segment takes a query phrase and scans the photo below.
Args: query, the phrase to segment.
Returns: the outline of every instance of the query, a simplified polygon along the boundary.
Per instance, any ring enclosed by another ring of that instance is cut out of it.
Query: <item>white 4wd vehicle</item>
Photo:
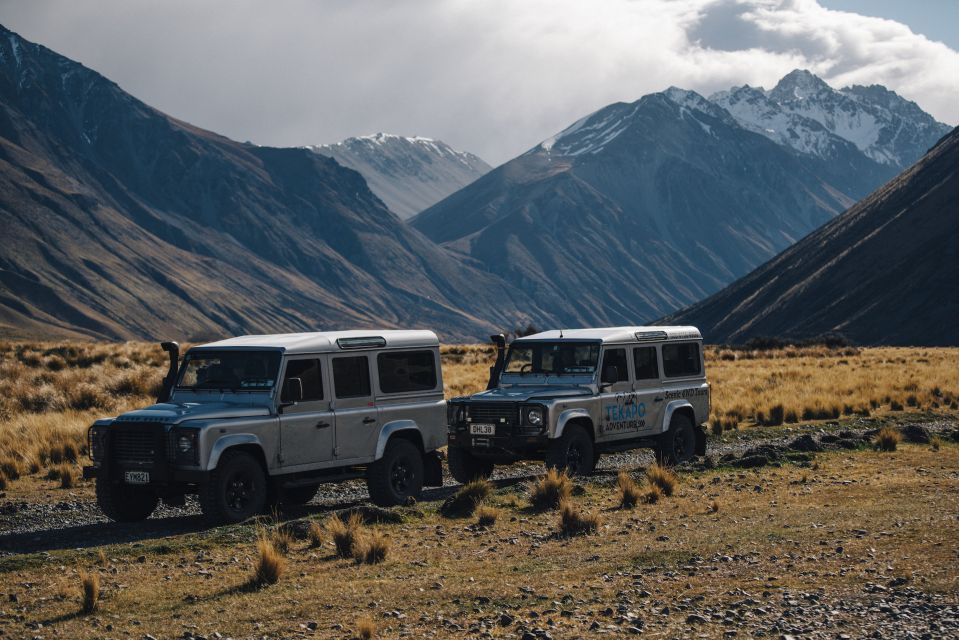
[[[431,331],[344,331],[337,332],[244,336],[191,348],[179,364],[177,343],[163,343],[172,361],[157,404],[112,418],[99,420],[88,430],[93,465],[84,469],[84,477],[96,477],[97,500],[105,514],[114,520],[133,521],[149,517],[159,500],[182,505],[186,493],[197,493],[204,514],[213,521],[238,522],[263,511],[270,503],[308,503],[320,483],[365,477],[372,500],[381,505],[400,504],[419,496],[422,486],[442,484],[441,462],[436,450],[445,444],[445,405],[437,336]]]
[[[705,377],[701,334],[695,327],[619,327],[544,332],[514,340],[505,353],[505,338],[494,336],[500,347],[487,390],[468,397],[454,398],[448,405],[449,439],[448,462],[452,476],[461,482],[490,475],[495,464],[507,464],[520,459],[544,460],[548,467],[563,469],[572,475],[590,474],[602,453],[644,447],[654,448],[660,461],[670,464],[683,463],[705,453],[706,435],[702,427],[709,414],[709,386]]]

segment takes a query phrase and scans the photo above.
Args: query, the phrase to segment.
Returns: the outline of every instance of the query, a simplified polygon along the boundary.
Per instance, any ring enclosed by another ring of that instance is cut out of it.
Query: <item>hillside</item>
[[[742,342],[760,336],[807,338],[830,332],[839,332],[858,344],[959,345],[959,294],[959,248],[955,240],[959,235],[959,128],[948,134],[919,162],[836,219],[722,291],[664,321],[698,325],[710,342]]]
[[[401,218],[406,219],[427,208],[488,172],[492,168],[476,155],[454,149],[442,141],[419,137],[406,137],[381,133],[373,135],[349,138],[336,144],[308,147],[314,152],[331,157],[344,166],[354,169],[364,177],[373,193]]]
[[[435,328],[449,337],[474,338],[530,320],[496,278],[475,269],[405,225],[372,194],[359,174],[307,149],[280,149],[238,143],[169,117],[140,102],[97,73],[0,27],[0,228],[0,335],[86,336],[116,338],[207,337],[238,333],[366,326],[410,326]]]

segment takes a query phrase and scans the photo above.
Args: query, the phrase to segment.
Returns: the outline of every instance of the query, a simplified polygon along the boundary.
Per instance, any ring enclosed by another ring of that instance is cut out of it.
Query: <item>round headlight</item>
[[[528,423],[534,426],[541,426],[543,422],[543,412],[539,409],[534,408],[528,410],[527,415],[527,419]]]
[[[177,444],[180,452],[185,453],[189,452],[193,447],[193,440],[190,436],[182,435],[178,438]]]

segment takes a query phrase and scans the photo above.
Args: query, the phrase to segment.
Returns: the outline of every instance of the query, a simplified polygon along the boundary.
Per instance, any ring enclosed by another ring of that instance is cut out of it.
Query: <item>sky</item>
[[[707,94],[744,83],[769,88],[793,68],[807,68],[834,86],[883,83],[951,126],[959,122],[959,0],[467,0],[283,0],[275,3],[256,0],[0,0],[0,24],[102,73],[141,100],[177,118],[242,141],[279,146],[324,144],[379,131],[437,138],[497,165],[525,151],[583,116],[615,101],[629,101],[673,85]]]

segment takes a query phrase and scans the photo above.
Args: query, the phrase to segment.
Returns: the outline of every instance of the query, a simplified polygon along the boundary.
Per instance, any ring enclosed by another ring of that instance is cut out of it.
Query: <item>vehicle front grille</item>
[[[129,464],[152,464],[156,462],[159,455],[165,457],[165,433],[162,425],[146,425],[123,424],[115,425],[110,434],[110,455],[114,462]]]
[[[469,405],[469,414],[470,422],[475,423],[488,423],[499,424],[506,423],[514,425],[518,422],[518,406],[512,403],[488,402],[490,403],[473,403]]]

